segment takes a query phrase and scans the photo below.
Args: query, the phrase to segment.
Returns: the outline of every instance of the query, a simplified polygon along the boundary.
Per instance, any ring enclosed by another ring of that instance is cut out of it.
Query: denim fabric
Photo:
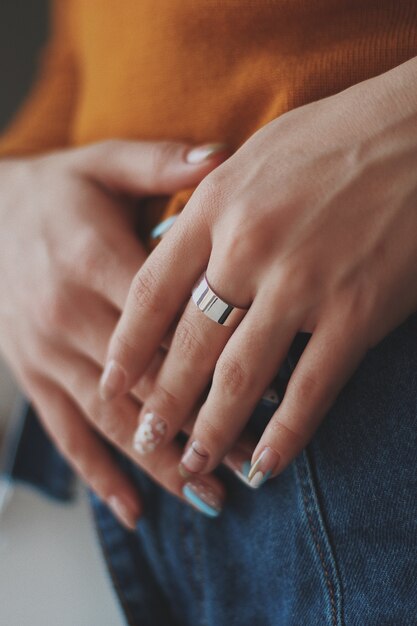
[[[1,459],[0,476],[7,480],[26,483],[39,490],[45,495],[57,500],[65,502],[73,499],[75,482],[73,472],[66,461],[54,446],[45,432],[33,408],[26,400],[22,399],[21,403],[11,421],[11,426],[1,452]]]
[[[354,376],[344,389],[308,447],[279,477],[266,483],[259,491],[252,491],[225,470],[220,472],[228,488],[228,503],[219,519],[208,519],[163,491],[124,458],[119,461],[131,475],[144,497],[147,512],[134,533],[124,531],[104,505],[92,496],[98,528],[105,554],[129,624],[137,626],[306,626],[417,626],[417,315],[414,315],[369,353]],[[252,415],[251,424],[255,431],[261,432],[272,413],[266,404]],[[287,358],[294,368],[306,342],[306,337],[298,336]]]

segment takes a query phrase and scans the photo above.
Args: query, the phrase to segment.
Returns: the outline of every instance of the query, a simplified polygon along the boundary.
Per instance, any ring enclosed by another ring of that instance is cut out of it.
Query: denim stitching
[[[304,451],[296,461],[296,467],[300,485],[304,507],[315,548],[319,557],[328,590],[332,622],[332,626],[343,626],[341,586],[338,577],[336,565],[327,533],[324,524],[317,499],[307,451]],[[313,515],[317,518],[315,522]]]

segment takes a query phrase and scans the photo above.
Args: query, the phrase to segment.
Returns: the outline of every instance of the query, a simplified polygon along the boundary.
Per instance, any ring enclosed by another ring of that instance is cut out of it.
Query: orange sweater
[[[261,126],[292,108],[342,90],[350,85],[387,70],[417,55],[417,4],[415,0],[233,0],[122,0],[55,0],[53,7],[52,37],[42,57],[38,79],[28,100],[0,141],[0,156],[29,154],[113,137],[151,139],[186,139],[196,143],[220,141],[236,148]],[[180,209],[189,195],[185,192],[170,200],[167,212],[172,213]],[[159,219],[160,212],[151,202],[149,209],[152,223]]]

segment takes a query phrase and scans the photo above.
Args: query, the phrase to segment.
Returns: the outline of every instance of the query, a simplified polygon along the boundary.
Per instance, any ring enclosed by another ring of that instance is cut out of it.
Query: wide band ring
[[[192,299],[199,309],[208,317],[215,322],[222,325],[236,327],[246,313],[247,309],[239,308],[228,303],[223,300],[213,291],[208,282],[204,274],[201,279],[197,282],[192,291]]]

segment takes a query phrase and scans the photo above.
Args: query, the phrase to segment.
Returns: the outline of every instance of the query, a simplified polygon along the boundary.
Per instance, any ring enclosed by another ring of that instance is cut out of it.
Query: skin
[[[34,404],[46,429],[60,450],[87,484],[110,506],[123,524],[132,529],[142,511],[142,503],[136,489],[115,463],[99,433],[137,463],[157,482],[182,499],[183,480],[176,471],[182,452],[177,443],[171,442],[157,458],[140,459],[132,446],[132,439],[142,402],[150,392],[165,355],[164,349],[155,350],[141,379],[131,393],[107,403],[101,399],[97,390],[109,340],[119,318],[133,277],[146,258],[146,252],[134,233],[134,221],[138,211],[137,200],[143,196],[169,194],[198,183],[224,159],[224,150],[192,165],[186,161],[192,146],[181,143],[109,141],[83,148],[58,152],[37,158],[4,160],[0,163],[0,219],[2,226],[0,233],[1,291],[5,294],[0,303],[0,349],[26,394]],[[205,480],[223,497],[223,487],[216,477],[208,476]],[[190,433],[193,422],[192,418],[183,428]]]
[[[167,446],[195,407],[202,390],[212,377],[211,391],[200,409],[190,439],[205,458],[199,473],[211,472],[235,442],[263,391],[279,367],[297,331],[313,333],[292,377],[283,401],[264,432],[251,459],[253,464],[267,451],[257,467],[274,475],[283,470],[308,442],[334,400],[367,352],[417,309],[417,59],[413,59],[391,71],[354,86],[338,94],[287,113],[258,131],[229,159],[202,181],[177,222],[134,277],[124,311],[110,342],[107,361],[117,365],[123,374],[116,397],[128,392],[145,371],[169,326],[189,297],[194,283],[205,269],[209,283],[224,300],[249,310],[236,330],[225,328],[208,319],[189,301],[175,331],[169,351],[143,409],[163,416],[169,426],[163,446]]]

